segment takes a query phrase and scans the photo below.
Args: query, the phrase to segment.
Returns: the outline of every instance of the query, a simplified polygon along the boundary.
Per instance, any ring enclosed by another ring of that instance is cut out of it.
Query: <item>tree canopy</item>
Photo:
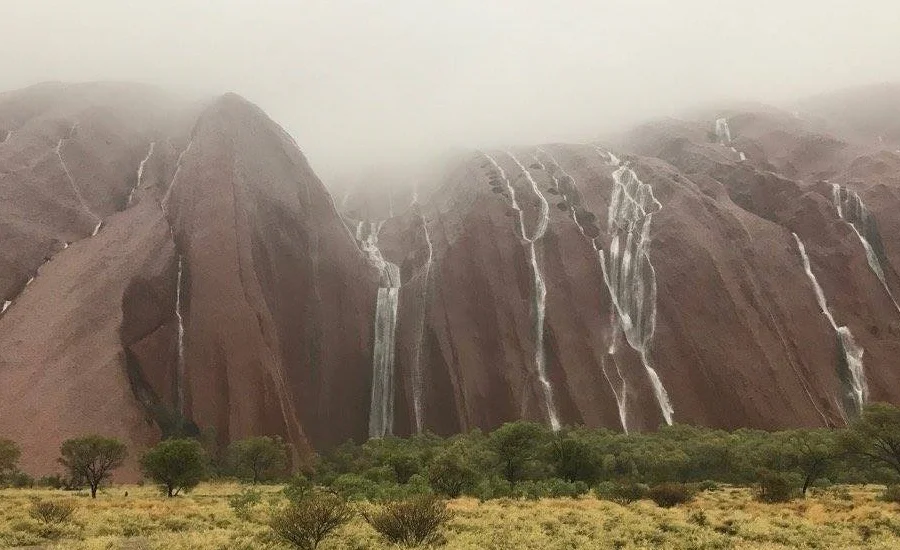
[[[110,438],[97,435],[91,435],[67,440],[61,446],[61,457],[59,461],[68,471],[73,480],[80,480],[89,484],[92,498],[96,498],[96,494],[101,483],[110,477],[113,471],[122,465],[127,455],[127,449],[124,443],[114,438]]]
[[[141,466],[144,474],[158,484],[162,492],[172,498],[182,492],[190,491],[202,480],[206,473],[206,455],[200,443],[192,439],[172,439],[163,441],[145,453],[141,460]]]

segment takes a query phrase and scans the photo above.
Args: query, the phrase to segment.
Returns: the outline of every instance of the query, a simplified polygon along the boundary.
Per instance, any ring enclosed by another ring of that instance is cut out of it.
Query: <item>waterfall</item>
[[[813,288],[820,309],[827,319],[835,332],[840,346],[849,376],[847,381],[849,385],[848,394],[857,414],[861,410],[868,397],[868,390],[863,365],[863,356],[864,350],[856,344],[851,332],[846,326],[838,326],[829,308],[822,288],[812,270],[810,261],[804,244],[796,233],[792,233],[800,253],[805,272]]]
[[[524,213],[517,201],[515,190],[507,177],[506,173],[493,157],[483,153],[500,175],[508,192],[511,205],[517,215],[518,220],[519,236],[524,240],[529,263],[531,269],[533,286],[532,303],[532,325],[535,348],[533,354],[533,364],[538,377],[548,418],[552,429],[557,432],[561,426],[554,402],[552,385],[547,375],[544,345],[544,330],[546,311],[546,286],[538,264],[535,243],[543,237],[549,223],[549,205],[529,172],[511,152],[506,152],[508,156],[519,168],[531,187],[532,191],[540,201],[540,218],[534,232],[529,235],[526,229]]]
[[[628,433],[627,416],[627,383],[614,356],[617,350],[619,328],[615,316],[615,308],[610,311],[610,337],[606,346],[607,352],[602,359],[601,371],[609,386],[615,398],[623,432]],[[555,173],[560,173],[563,180],[570,182],[573,188],[577,189],[576,180],[564,170],[556,158],[548,151],[539,147],[537,151],[546,158],[552,169],[549,173],[554,183],[555,189],[568,199],[560,185],[560,179]],[[602,259],[600,246],[596,237],[591,237],[595,232],[588,230],[576,213],[575,209],[570,209],[571,217],[583,237],[587,239],[595,254],[598,262],[602,265]],[[609,164],[618,165],[620,161],[615,155],[609,152],[601,152]],[[612,361],[615,367],[614,377],[607,368],[607,356]],[[615,376],[616,382],[612,381]]]
[[[137,172],[137,178],[135,183],[128,195],[126,203],[126,207],[130,205],[136,191],[140,186],[144,169],[146,164],[152,155],[155,147],[155,142],[151,142],[148,153],[140,163]]]
[[[176,391],[176,409],[183,418],[185,410],[185,394],[184,389],[185,369],[184,346],[184,320],[182,310],[182,296],[184,260],[182,255],[178,256],[177,272],[176,295],[175,312],[177,320],[177,349],[178,353],[176,367],[175,383]]]
[[[732,140],[728,123],[726,118],[718,118],[715,122],[715,132],[720,144],[725,145],[730,145]]]
[[[394,374],[395,344],[399,291],[401,284],[399,267],[385,260],[378,246],[378,238],[383,222],[357,222],[356,238],[371,264],[379,270],[381,278],[377,296],[374,324],[373,370],[369,424],[369,438],[382,438],[393,434],[394,406]]]
[[[618,341],[619,327],[616,320],[616,315],[614,307],[610,313],[610,319],[609,323],[612,328],[606,355],[603,357],[602,372],[616,400],[619,417],[624,433],[628,435],[629,431],[627,421],[627,408],[628,404],[627,397],[627,386],[626,381],[616,360],[615,355],[617,351]],[[618,384],[614,384],[607,370],[606,366],[607,356],[615,364],[615,371],[618,378]]]
[[[424,425],[423,395],[424,389],[424,378],[421,360],[421,355],[425,331],[425,324],[427,309],[427,302],[428,288],[433,260],[434,250],[425,218],[420,213],[420,220],[427,248],[427,259],[423,269],[415,276],[421,278],[420,282],[421,288],[420,297],[421,311],[418,321],[415,347],[414,362],[412,371],[413,385],[413,400],[414,418],[417,434],[422,434]],[[414,204],[418,206],[418,196],[414,194]]]
[[[722,145],[728,147],[731,151],[739,156],[740,161],[746,161],[747,158],[744,152],[738,150],[733,146],[731,134],[727,119],[725,117],[716,119],[715,124],[715,131],[718,142]]]
[[[170,195],[176,183],[176,181],[182,166],[183,157],[191,148],[193,144],[193,139],[191,139],[188,144],[179,155],[176,162],[176,168],[171,181],[163,197],[160,202],[160,206],[165,210],[167,206]]]
[[[608,234],[612,237],[608,255],[603,249],[599,251],[604,280],[610,295],[619,325],[629,345],[638,353],[652,386],[660,409],[667,424],[672,425],[674,411],[665,388],[657,372],[652,366],[649,350],[655,330],[657,285],[655,269],[649,258],[650,231],[653,214],[661,209],[662,205],[654,196],[651,186],[642,182],[627,163],[616,162],[617,169],[612,173],[614,185],[608,209]]]
[[[875,273],[891,300],[896,309],[900,312],[900,308],[889,287],[879,258],[869,240],[872,236],[877,237],[877,230],[874,225],[874,220],[869,211],[857,193],[852,191],[837,184],[832,183],[832,198],[839,217],[851,227],[863,246],[870,269]]]
[[[63,142],[69,140],[74,135],[77,125],[73,125],[66,136],[59,140],[55,148],[55,152],[60,163],[63,169],[67,179],[75,195],[81,206],[97,223],[92,229],[91,236],[95,236],[99,231],[102,225],[102,220],[91,208],[78,188],[62,156],[61,149]]]

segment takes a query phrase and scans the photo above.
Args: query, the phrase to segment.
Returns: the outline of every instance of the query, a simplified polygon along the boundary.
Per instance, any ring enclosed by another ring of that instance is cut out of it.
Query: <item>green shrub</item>
[[[394,477],[399,484],[407,484],[411,478],[421,472],[422,466],[418,457],[410,453],[401,453],[392,455],[388,459],[388,463],[394,472]]]
[[[187,492],[195,487],[202,480],[206,473],[207,460],[205,452],[198,441],[191,439],[172,439],[162,441],[144,454],[141,460],[141,466],[145,475],[155,481],[160,487],[161,492],[169,497],[177,496],[181,492]]]
[[[427,472],[429,484],[435,492],[450,498],[455,498],[466,492],[470,491],[476,486],[479,476],[476,470],[466,459],[460,456],[458,452],[447,451],[437,456],[429,466]]]
[[[292,502],[285,508],[273,514],[270,520],[270,526],[272,530],[280,539],[294,547],[303,550],[315,550],[321,542],[338,528],[350,521],[353,515],[352,509],[345,500],[333,494],[327,493],[311,493],[297,502]]]
[[[696,525],[701,527],[705,527],[709,525],[709,520],[707,515],[705,511],[701,509],[692,511],[688,516],[688,522]]]
[[[231,495],[228,499],[229,505],[237,517],[245,521],[250,521],[252,517],[253,508],[262,502],[262,493],[258,490],[247,488],[238,493]]]
[[[55,474],[48,476],[44,476],[39,479],[36,484],[40,487],[45,487],[55,489],[62,489],[68,485],[66,480],[59,474]]]
[[[433,491],[429,481],[419,474],[415,474],[411,476],[406,484],[402,486],[403,493],[408,496],[418,495],[433,494]]]
[[[443,538],[439,530],[451,519],[451,514],[447,509],[447,503],[430,494],[387,503],[375,509],[363,513],[364,519],[389,542],[395,544],[402,544],[410,547],[425,544],[435,544],[440,542]]]
[[[512,484],[502,477],[498,476],[492,476],[481,479],[473,490],[473,496],[476,496],[482,502],[493,499],[506,498],[512,495]]]
[[[344,474],[337,477],[331,485],[332,489],[345,498],[349,500],[365,500],[377,501],[385,499],[385,491],[382,484],[356,474]]]
[[[394,484],[398,483],[396,472],[390,465],[383,465],[370,468],[364,471],[362,475],[366,479],[376,483],[390,483]]]
[[[648,495],[658,506],[668,508],[691,501],[694,497],[694,491],[687,485],[680,483],[663,483],[650,488]]]
[[[75,504],[69,501],[47,500],[39,500],[32,503],[29,513],[30,517],[47,526],[53,526],[65,523],[69,521],[75,510]]]
[[[287,471],[289,462],[288,453],[288,446],[278,437],[259,436],[233,442],[228,448],[228,461],[232,472],[244,481],[248,481],[254,484],[284,477]]]
[[[644,484],[625,482],[606,482],[598,485],[594,490],[595,495],[599,499],[612,501],[617,503],[623,505],[639,500],[647,498],[649,490],[648,486]]]
[[[310,492],[313,488],[313,484],[302,474],[297,474],[291,478],[283,489],[282,492],[289,501],[297,501],[308,496]]]
[[[881,495],[880,499],[886,502],[896,503],[900,504],[900,485],[893,484],[887,486]]]
[[[6,475],[6,481],[9,487],[20,489],[23,488],[32,488],[35,484],[35,480],[27,474],[19,471],[16,471]]]
[[[719,489],[719,484],[711,480],[705,480],[696,484],[697,491],[705,492],[706,491],[715,491]]]
[[[785,474],[767,472],[760,475],[759,481],[756,488],[756,497],[758,501],[769,503],[778,503],[787,502],[793,499],[796,492],[793,487],[790,480]]]

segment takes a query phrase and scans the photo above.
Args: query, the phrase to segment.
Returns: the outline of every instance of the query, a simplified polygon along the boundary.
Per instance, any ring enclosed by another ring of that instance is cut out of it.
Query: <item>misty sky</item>
[[[457,147],[588,139],[635,121],[714,101],[743,100],[784,101],[794,97],[859,84],[900,80],[900,3],[895,0],[793,0],[741,2],[723,0],[595,1],[385,0],[376,1],[156,0],[0,0],[0,89],[12,89],[47,80],[122,80],[146,82],[197,96],[234,91],[255,102],[293,134],[321,176],[347,175],[370,165],[383,166]]]

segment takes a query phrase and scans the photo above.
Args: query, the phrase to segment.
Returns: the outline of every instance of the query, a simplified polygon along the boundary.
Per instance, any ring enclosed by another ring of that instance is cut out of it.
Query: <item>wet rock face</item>
[[[197,105],[178,105],[151,89],[105,85],[44,85],[0,97],[0,432],[22,443],[26,468],[52,474],[60,441],[87,431],[116,435],[138,450],[171,433],[195,435],[216,446],[253,434],[279,434],[294,446],[296,461],[350,438],[491,428],[520,417],[554,425],[580,423],[636,432],[679,421],[727,428],[841,425],[866,400],[900,401],[894,358],[900,353],[900,216],[900,155],[887,145],[894,122],[878,128],[868,115],[827,118],[830,103],[795,114],[770,109],[714,112],[686,121],[667,120],[638,127],[610,146],[560,144],[463,154],[436,177],[394,194],[347,191],[336,203],[288,135],[255,106],[231,94]],[[133,461],[124,475],[137,475]]]
[[[890,358],[900,343],[891,331],[898,318],[895,236],[880,229],[894,223],[890,210],[900,186],[890,153],[850,134],[830,133],[820,119],[769,110],[710,115],[708,120],[662,122],[642,127],[623,137],[613,156],[596,147],[559,145],[473,155],[448,173],[422,211],[433,231],[434,254],[429,292],[424,298],[401,293],[400,307],[418,300],[436,340],[428,341],[426,377],[449,380],[441,398],[455,407],[424,407],[424,426],[491,427],[511,418],[528,418],[552,424],[548,396],[562,423],[584,423],[631,430],[651,429],[669,420],[732,428],[839,425],[856,412],[859,400],[898,400]],[[545,234],[535,244],[535,261],[544,283],[543,316],[536,305],[528,238],[543,214],[530,180],[550,206]],[[397,261],[411,254],[413,226],[386,245]],[[803,255],[793,234],[801,240],[812,271],[827,300],[827,315],[804,268]],[[398,416],[417,413],[399,390]],[[717,117],[729,127],[726,141],[716,138]],[[398,388],[412,377],[400,359]],[[843,204],[832,199],[832,184],[840,186]],[[413,346],[402,333],[397,344],[401,351]],[[535,336],[536,319],[544,325],[541,338]],[[868,181],[850,177],[865,171]],[[543,355],[543,374],[535,357]]]
[[[13,131],[0,147],[0,186],[4,223],[1,229],[0,303],[6,304],[0,322],[3,417],[0,430],[23,443],[25,465],[52,473],[61,440],[87,431],[119,436],[138,450],[166,434],[185,433],[219,445],[253,434],[279,434],[294,446],[296,461],[308,459],[310,444],[325,446],[367,434],[371,333],[369,309],[374,300],[377,280],[338,215],[331,198],[289,136],[256,107],[231,94],[197,107],[170,104],[141,88],[110,91],[102,86],[75,86],[21,91],[0,100],[0,125]],[[35,415],[34,431],[19,421],[24,413]],[[124,475],[137,475],[134,461]]]

